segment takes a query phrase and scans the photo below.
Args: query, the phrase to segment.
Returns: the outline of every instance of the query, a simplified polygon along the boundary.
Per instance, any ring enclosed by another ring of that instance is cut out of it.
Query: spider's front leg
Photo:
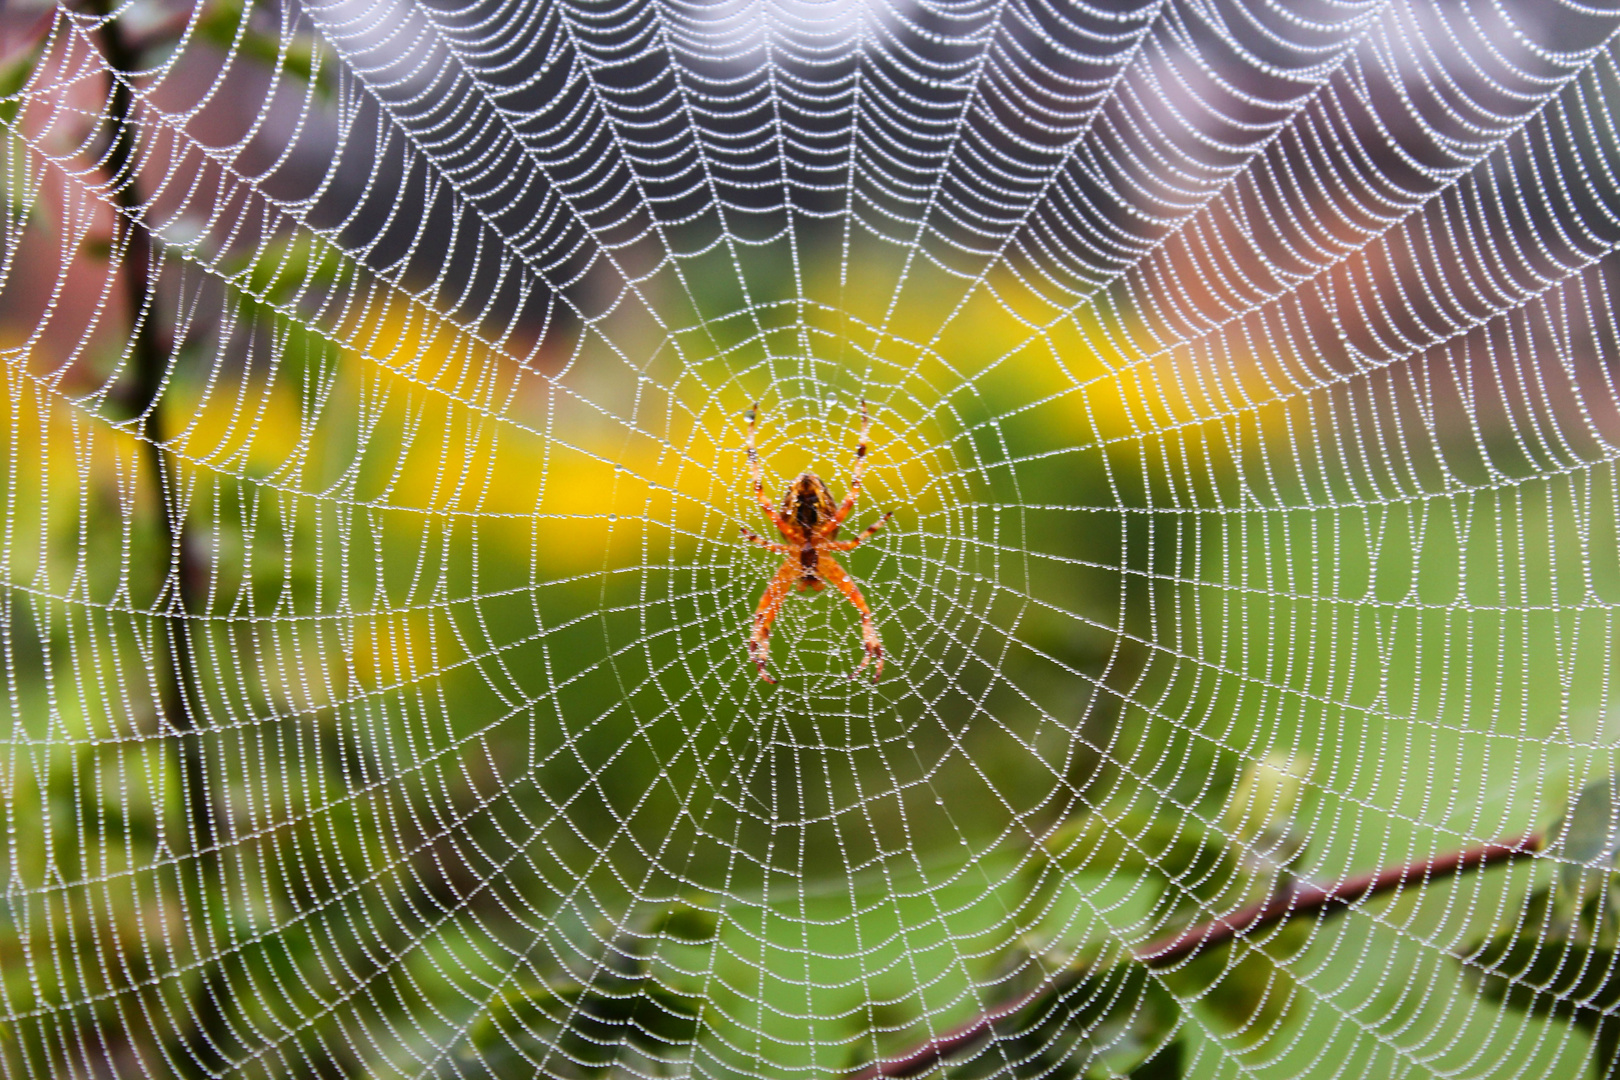
[[[878,681],[884,666],[884,650],[874,625],[869,607],[856,584],[840,564],[827,555],[822,555],[818,561],[818,575],[838,589],[860,613],[862,641],[865,655],[849,678],[853,679],[870,662],[876,661],[872,677],[873,684]]]
[[[804,572],[796,557],[785,560],[765,589],[755,613],[753,628],[747,640],[749,655],[755,664],[761,679],[773,685],[777,681],[767,673],[766,664],[768,653],[770,629],[779,613],[784,600],[794,584]]]
[[[745,526],[739,525],[739,529],[745,538],[751,542],[774,553],[784,555],[788,554],[793,550],[786,545],[769,541],[750,530]]]

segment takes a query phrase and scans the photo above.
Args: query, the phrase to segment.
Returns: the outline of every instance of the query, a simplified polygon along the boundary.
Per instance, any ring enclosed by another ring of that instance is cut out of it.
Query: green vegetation
[[[1025,1002],[946,1072],[1064,1077],[1453,1075],[1511,1055],[1528,1074],[1565,1075],[1614,1057],[1614,851],[1608,759],[1599,704],[1610,660],[1598,614],[1558,601],[1581,574],[1593,595],[1614,595],[1613,494],[1550,472],[1457,492],[1420,475],[1395,495],[1356,487],[1374,468],[1300,435],[1318,402],[1258,401],[1240,417],[1179,414],[1133,312],[1060,318],[1000,279],[962,299],[960,282],[881,249],[840,251],[763,245],[738,270],[719,247],[642,281],[665,321],[628,310],[518,362],[495,332],[457,327],[326,244],[279,234],[204,263],[170,252],[157,288],[219,315],[177,342],[161,399],[169,491],[102,387],[130,358],[100,337],[70,363],[18,347],[0,370],[0,460],[6,461],[0,795],[9,852],[0,903],[0,1072],[43,1076],[63,1067],[191,1076],[828,1076],[895,1056],[1008,1003]],[[755,681],[741,642],[771,560],[736,535],[753,516],[740,451],[742,409],[762,399],[772,484],[810,467],[844,489],[856,400],[875,402],[874,456],[864,511],[897,508],[895,524],[848,561],[880,616],[892,672],[876,690],[843,681],[857,647],[850,612],[830,597],[792,597],[774,638],[778,691]],[[1590,868],[1538,860],[1373,898],[1332,922],[1290,921],[1162,971],[1135,958],[1140,946],[1271,895],[1301,874],[1324,881],[1538,827],[1577,793],[1554,850]],[[332,68],[298,37],[268,39],[228,3],[196,24],[201,39],[322,87]],[[167,497],[205,574],[196,608],[181,610],[183,558],[159,526]],[[198,792],[172,747],[184,737],[199,748],[219,846],[197,836]],[[174,731],[160,704],[182,648],[196,736]],[[1512,432],[1483,433],[1486,456]]]

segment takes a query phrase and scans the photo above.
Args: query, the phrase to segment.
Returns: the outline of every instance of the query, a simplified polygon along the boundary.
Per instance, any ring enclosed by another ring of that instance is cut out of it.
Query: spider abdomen
[[[802,473],[793,482],[784,497],[782,509],[783,515],[793,520],[808,536],[825,522],[831,521],[837,512],[832,499],[823,481],[813,473]]]

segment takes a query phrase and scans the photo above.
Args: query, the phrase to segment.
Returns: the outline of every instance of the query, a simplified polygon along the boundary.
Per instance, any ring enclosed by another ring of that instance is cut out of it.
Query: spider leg
[[[870,426],[870,416],[867,402],[863,399],[861,403],[861,423],[855,463],[852,472],[850,486],[845,498],[833,518],[833,524],[839,524],[852,512],[862,488],[862,482],[867,460]]]
[[[784,555],[789,554],[792,549],[782,544],[770,542],[743,526],[738,527],[746,539],[774,553]]]
[[[777,510],[765,496],[763,485],[763,467],[757,450],[756,433],[759,407],[756,402],[747,412],[748,427],[746,447],[750,478],[755,498],[766,515],[777,529],[786,534],[785,522]]]
[[[845,541],[834,541],[825,545],[827,549],[836,551],[845,552],[853,550],[870,538],[892,518],[894,511],[891,510],[853,539]]]
[[[748,652],[755,665],[762,680],[773,684],[777,681],[766,672],[766,662],[768,653],[770,629],[780,611],[784,599],[803,572],[798,560],[791,558],[785,560],[765,589],[755,613],[753,628],[747,640]]]
[[[861,633],[865,656],[849,677],[853,679],[870,662],[876,661],[871,681],[877,682],[884,667],[884,650],[874,625],[869,607],[856,584],[839,563],[825,554],[818,559],[817,575],[839,590],[861,614]]]

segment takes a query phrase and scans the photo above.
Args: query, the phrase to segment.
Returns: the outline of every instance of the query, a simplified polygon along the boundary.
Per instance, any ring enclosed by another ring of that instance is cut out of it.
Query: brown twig
[[[1466,871],[1477,870],[1533,855],[1542,848],[1543,836],[1533,833],[1352,877],[1328,886],[1300,881],[1270,898],[1158,939],[1133,952],[1136,961],[1151,969],[1165,969],[1224,945],[1243,935],[1296,918],[1316,914],[1333,915],[1360,901],[1410,885],[1419,887]],[[993,1033],[996,1025],[1020,1012],[1053,990],[1050,984],[1010,1000],[895,1058],[876,1062],[854,1075],[850,1080],[890,1080],[920,1075]]]

